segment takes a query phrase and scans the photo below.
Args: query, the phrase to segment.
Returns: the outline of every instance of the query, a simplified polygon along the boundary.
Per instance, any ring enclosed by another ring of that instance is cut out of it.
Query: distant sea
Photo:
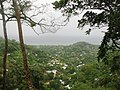
[[[101,43],[102,39],[102,37],[95,36],[91,36],[87,35],[88,36],[43,36],[45,37],[37,36],[30,36],[24,37],[25,43],[25,44],[30,45],[68,45],[78,42],[87,42],[91,44],[99,45]],[[18,37],[15,37],[13,36],[8,38],[13,39],[14,39],[18,41]]]

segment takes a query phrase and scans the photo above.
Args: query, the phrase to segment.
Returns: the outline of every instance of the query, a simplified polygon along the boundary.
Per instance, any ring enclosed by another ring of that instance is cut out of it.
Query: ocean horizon
[[[100,45],[100,44],[102,40],[102,38],[101,37],[93,36],[89,36],[91,37],[87,36],[45,36],[47,37],[43,36],[45,37],[39,36],[34,37],[36,36],[27,36],[25,37],[24,38],[25,44],[30,45],[68,45],[78,42],[87,42],[91,44]],[[18,37],[12,36],[8,38],[12,39],[16,39],[14,40],[19,41]]]

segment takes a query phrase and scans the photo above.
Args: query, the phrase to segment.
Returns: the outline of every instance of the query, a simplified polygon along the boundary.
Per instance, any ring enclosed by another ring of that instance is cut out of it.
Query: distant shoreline
[[[85,36],[87,37],[77,36],[59,36],[55,37],[57,36],[53,37],[55,36],[50,37],[50,36],[43,37],[39,37],[35,36],[37,37],[34,37],[30,36],[32,37],[28,36],[30,37],[25,37],[24,40],[25,40],[25,44],[30,45],[69,45],[79,42],[86,42],[90,44],[96,45],[100,45],[100,44],[102,40],[102,38],[93,36],[91,37],[89,37]],[[13,36],[9,37],[10,40],[15,39],[13,40],[19,41],[18,37]]]

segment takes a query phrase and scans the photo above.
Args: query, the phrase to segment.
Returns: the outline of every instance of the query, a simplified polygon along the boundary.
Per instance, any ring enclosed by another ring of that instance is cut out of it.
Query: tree
[[[8,45],[8,40],[7,36],[6,23],[10,20],[5,20],[5,15],[6,15],[4,11],[5,10],[4,7],[3,2],[6,0],[1,1],[3,0],[0,0],[1,10],[2,19],[0,20],[3,20],[3,27],[4,31],[5,43],[5,47],[3,59],[3,85],[2,90],[6,90],[6,63],[7,59]],[[30,81],[30,76],[28,70],[27,60],[26,57],[27,59],[26,54],[23,40],[22,31],[20,33],[21,48],[23,52],[22,51],[23,55],[24,60],[23,58],[24,62],[23,60],[25,72],[28,82],[29,88],[30,90],[34,90],[32,84],[31,79]],[[20,16],[19,15],[17,19],[17,15],[16,17],[18,22],[18,26],[20,30],[22,30],[21,25],[20,27],[21,23],[19,20]],[[14,17],[13,15],[12,17],[8,17],[8,19],[10,19]],[[18,3],[15,3],[13,0],[13,5],[16,4]],[[15,14],[21,15],[19,13],[19,12]],[[14,12],[17,12],[17,9],[15,8],[16,11]]]
[[[19,9],[17,3],[17,1],[15,0],[13,0],[13,5],[15,13],[15,14],[17,21],[18,26],[19,38],[21,49],[23,58],[24,70],[28,84],[29,88],[29,90],[34,90],[34,88],[32,82],[30,78],[30,76],[28,68],[27,57],[25,48],[24,43],[23,35],[22,31],[22,27],[20,18],[20,14]]]
[[[45,33],[47,31],[53,32],[57,30],[58,29],[51,30],[50,27],[56,28],[56,26],[54,22],[54,20],[51,20],[49,24],[43,23],[42,24],[42,20],[43,22],[45,21],[44,18],[40,18],[40,20],[39,21],[35,21],[33,18],[38,15],[43,13],[43,12],[39,10],[42,7],[32,6],[32,2],[29,0],[19,0],[16,2],[15,0],[13,1],[17,3],[12,3],[12,1],[10,0],[2,0],[8,3],[7,4],[7,5],[5,9],[4,10],[4,14],[6,18],[5,22],[8,23],[6,22],[12,21],[16,21],[16,19],[18,23],[19,35],[20,43],[23,57],[24,69],[25,69],[26,77],[28,81],[29,88],[32,88],[33,89],[32,83],[30,79],[30,76],[28,70],[27,59],[24,43],[24,39],[22,33],[21,21],[27,23],[27,25],[28,25],[38,34],[34,29],[35,26],[39,26],[41,30],[42,33]],[[27,13],[26,15],[26,10],[27,12],[31,10],[31,7],[34,7],[35,10],[37,7],[38,12],[30,16]],[[17,4],[16,6],[18,5],[17,9],[15,6],[15,4]],[[0,20],[4,20],[2,19],[0,19]],[[3,10],[2,7],[1,9]]]
[[[8,45],[8,39],[6,27],[6,23],[4,11],[3,1],[1,0],[0,1],[1,8],[1,12],[3,23],[3,29],[5,41],[5,46],[3,60],[3,85],[2,90],[6,90],[6,63],[7,59]]]
[[[109,61],[108,57],[110,53],[119,52],[120,52],[120,19],[120,0],[58,0],[60,1],[55,1],[53,4],[55,9],[61,9],[63,13],[63,15],[67,15],[69,19],[72,15],[76,15],[82,13],[84,11],[85,11],[84,14],[80,20],[78,20],[78,28],[82,28],[86,25],[89,25],[90,27],[88,31],[85,32],[88,34],[89,34],[92,29],[90,28],[95,27],[101,28],[106,26],[107,27],[108,27],[106,31],[101,44],[99,48],[98,55],[98,61],[102,61],[101,60],[106,64],[109,65],[110,68],[112,73],[117,70],[117,74],[119,77],[120,66],[115,64],[119,63],[118,62],[118,58],[120,61],[120,54],[112,55],[111,61]],[[117,90],[120,88],[120,87],[116,87]],[[97,11],[97,12],[95,11],[96,9]]]
[[[97,27],[102,28],[100,27],[108,26],[108,28],[106,32],[100,47],[98,48],[100,49],[98,55],[99,55],[98,58],[101,59],[105,59],[105,57],[107,53],[110,50],[120,50],[120,42],[119,44],[120,36],[120,30],[119,32],[120,26],[120,5],[119,7],[120,1],[118,0],[87,0],[61,0],[53,3],[55,9],[62,9],[64,15],[67,15],[69,18],[72,14],[77,15],[75,14],[80,14],[80,10],[82,12],[84,10],[86,11],[82,17],[82,19],[78,20],[78,27],[80,28],[86,26],[84,25],[88,25],[90,26],[89,30],[87,32],[88,34],[91,30],[91,27]],[[95,12],[95,10],[99,11],[99,13]]]
[[[119,7],[120,1],[118,0],[106,0],[108,1],[102,0],[59,0],[61,1],[57,1],[53,3],[55,9],[62,9],[64,14],[70,17],[73,14],[79,14],[79,12],[85,10],[86,10],[86,11],[83,16],[82,19],[78,20],[78,27],[84,27],[86,25],[90,25],[90,27],[99,27],[108,26],[108,28],[103,39],[102,43],[100,47],[99,58],[104,58],[105,55],[110,48],[110,47],[115,50],[116,49],[120,49],[119,42],[116,42],[120,40],[120,30],[119,32],[120,25],[118,24],[120,21],[120,5]],[[101,13],[94,12],[94,10],[99,10],[100,12]],[[89,28],[88,32],[92,31]],[[79,9],[80,11],[78,11]],[[111,43],[113,44],[110,44]]]

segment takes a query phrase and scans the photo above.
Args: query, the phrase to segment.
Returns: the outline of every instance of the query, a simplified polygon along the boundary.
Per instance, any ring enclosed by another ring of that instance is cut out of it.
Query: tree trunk
[[[30,77],[28,66],[27,61],[27,57],[25,48],[24,43],[23,35],[22,31],[22,27],[20,19],[20,12],[18,8],[17,1],[16,0],[12,0],[13,2],[13,4],[16,16],[18,26],[19,38],[21,48],[23,60],[24,68],[24,70],[26,77],[29,88],[29,90],[34,90],[34,88],[31,80]]]
[[[7,35],[6,24],[4,12],[4,8],[2,0],[0,0],[1,9],[1,13],[3,21],[3,29],[5,41],[5,46],[3,60],[3,85],[2,90],[6,90],[6,63],[7,59],[8,47],[8,39]]]

